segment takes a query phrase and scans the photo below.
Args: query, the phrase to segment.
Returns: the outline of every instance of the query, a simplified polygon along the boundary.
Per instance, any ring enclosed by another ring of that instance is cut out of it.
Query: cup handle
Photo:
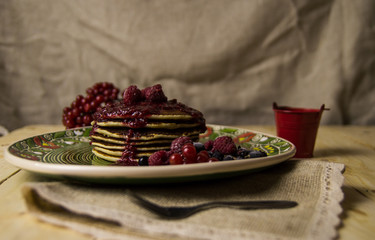
[[[328,110],[327,111],[331,109],[327,108],[325,108],[325,104],[322,104],[321,109],[320,107],[320,112],[323,112],[324,110]]]
[[[273,109],[278,109],[278,107],[276,103],[277,102],[273,102]]]

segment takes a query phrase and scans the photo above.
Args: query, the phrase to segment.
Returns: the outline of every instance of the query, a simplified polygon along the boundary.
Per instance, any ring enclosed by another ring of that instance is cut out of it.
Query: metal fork
[[[133,202],[141,206],[153,213],[161,217],[172,219],[180,219],[188,217],[200,211],[205,210],[212,208],[223,207],[248,210],[255,209],[280,209],[296,207],[298,203],[294,201],[278,200],[252,201],[214,201],[196,205],[192,206],[177,206],[171,207],[161,206],[146,199],[134,193],[135,192],[128,191],[128,194]]]

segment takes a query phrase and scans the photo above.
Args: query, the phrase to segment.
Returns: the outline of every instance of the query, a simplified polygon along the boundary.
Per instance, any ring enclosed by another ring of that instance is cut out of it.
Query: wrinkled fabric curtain
[[[123,89],[132,84],[136,84],[141,88],[160,83],[169,99],[174,98],[203,112],[208,123],[232,125],[243,124],[274,124],[272,103],[300,107],[319,108],[324,103],[330,110],[323,113],[322,124],[375,124],[375,64],[375,0],[314,0],[259,0],[255,1],[239,0],[197,0],[185,1],[163,0],[107,0],[64,0],[60,1],[38,0],[0,0],[0,125],[13,129],[27,124],[46,123],[61,123],[62,109],[96,82],[108,81]]]

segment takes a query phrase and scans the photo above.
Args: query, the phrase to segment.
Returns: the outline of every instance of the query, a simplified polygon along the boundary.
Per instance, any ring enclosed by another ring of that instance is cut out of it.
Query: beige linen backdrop
[[[76,95],[84,93],[86,88],[97,82],[110,81],[122,89],[133,83],[143,88],[161,82],[166,95],[201,110],[205,115],[208,123],[227,124],[274,124],[272,102],[276,101],[280,105],[319,108],[323,103],[332,110],[323,113],[322,124],[375,124],[375,0],[245,0],[193,0],[189,1],[169,0],[58,0],[0,0],[0,124],[11,130],[27,124],[46,123],[61,123],[62,109],[73,101]]]

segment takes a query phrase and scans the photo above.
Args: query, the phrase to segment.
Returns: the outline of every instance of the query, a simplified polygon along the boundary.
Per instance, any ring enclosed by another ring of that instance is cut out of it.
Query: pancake
[[[161,150],[168,150],[170,146],[164,146],[166,147],[162,147],[148,148],[150,149],[146,148],[143,149],[137,148],[137,153],[136,151],[135,156],[148,156],[152,154],[153,152]],[[120,150],[115,150],[99,147],[95,147],[96,150],[107,154],[114,157],[118,157],[120,158],[123,154],[124,151]]]
[[[188,136],[194,138],[198,136],[201,130],[197,129],[176,129],[173,131],[166,130],[161,129],[157,129],[146,131],[143,129],[139,129],[134,133],[133,129],[127,128],[97,128],[93,127],[93,133],[97,133],[110,138],[124,139],[127,140],[129,139],[134,140],[143,140],[166,139],[173,139],[177,138],[181,136]],[[129,133],[129,131],[130,130],[133,132]]]
[[[153,149],[157,151],[159,147],[160,148],[170,147],[170,141],[158,142],[159,141],[147,142],[149,141],[143,142],[129,142],[125,144],[115,144],[110,142],[104,141],[98,141],[96,140],[91,142],[93,146],[98,146],[103,148],[117,150],[125,150],[127,146],[128,147],[135,147],[140,151]]]
[[[102,141],[111,143],[124,145],[127,144],[142,145],[146,145],[158,143],[170,143],[170,140],[160,139],[161,138],[154,140],[145,140],[147,141],[141,140],[135,140],[131,142],[126,141],[125,139],[115,138],[110,137],[96,133],[91,135],[91,138],[95,139],[97,141]]]
[[[196,110],[174,100],[169,100],[165,97],[160,97],[160,90],[157,95],[145,97],[141,99],[131,99],[139,95],[135,94],[127,94],[128,97],[105,106],[96,112],[92,123],[93,128],[90,134],[93,148],[92,152],[97,156],[108,161],[116,162],[120,165],[136,165],[140,157],[147,157],[158,151],[162,150],[169,151],[172,141],[177,138],[183,136],[188,136],[194,141],[199,140],[199,134],[206,130],[205,120],[202,113]]]

